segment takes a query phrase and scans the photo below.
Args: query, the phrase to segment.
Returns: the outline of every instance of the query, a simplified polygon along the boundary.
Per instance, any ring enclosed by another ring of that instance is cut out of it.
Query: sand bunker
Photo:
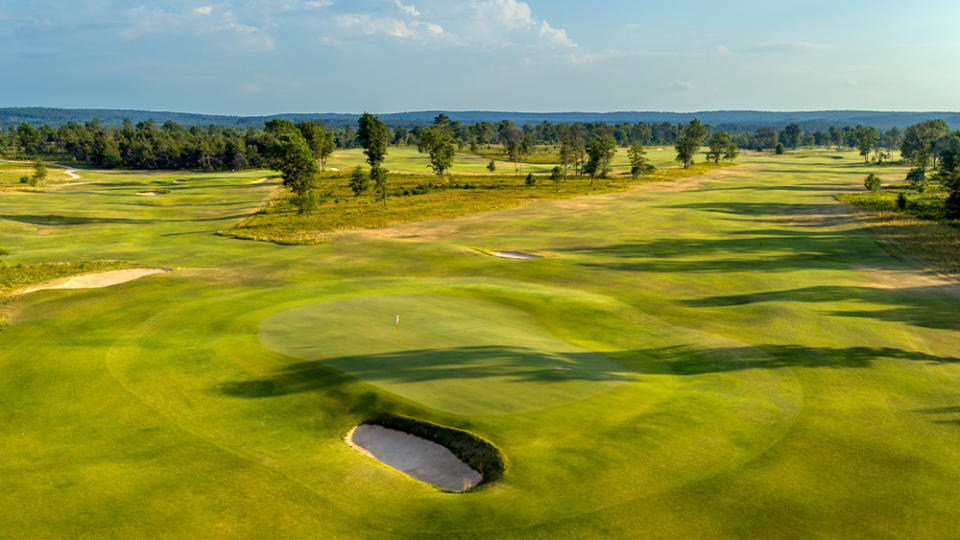
[[[482,476],[459,459],[448,449],[436,443],[400,431],[389,429],[376,425],[365,424],[355,427],[347,436],[346,441],[350,446],[364,454],[369,456],[412,477],[442,489],[454,491],[466,491],[481,481]]]
[[[274,177],[269,177],[263,178],[249,182],[249,184],[261,184],[272,181],[279,180],[280,178],[281,177],[272,176]]]
[[[538,259],[542,258],[542,256],[516,251],[490,251],[489,253],[494,256],[503,258],[516,259]]]
[[[82,289],[106,287],[131,281],[153,274],[164,273],[172,271],[171,269],[157,268],[139,268],[110,271],[92,274],[86,274],[49,282],[27,288],[21,291],[22,294],[49,289]]]
[[[166,191],[145,191],[143,192],[138,192],[137,195],[140,196],[155,196],[164,195],[170,192]]]

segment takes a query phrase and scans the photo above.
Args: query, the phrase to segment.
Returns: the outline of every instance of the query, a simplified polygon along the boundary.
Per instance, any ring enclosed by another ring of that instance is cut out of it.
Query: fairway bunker
[[[157,190],[153,191],[145,191],[136,193],[139,196],[156,196],[165,195],[171,192],[167,190]]]
[[[159,268],[137,268],[133,269],[117,270],[76,276],[65,279],[57,280],[26,288],[21,292],[24,294],[41,290],[54,289],[79,289],[102,288],[135,280],[150,275],[171,272],[173,269]]]
[[[476,485],[482,480],[482,476],[457,457],[447,448],[437,443],[400,431],[373,424],[362,424],[350,431],[346,439],[347,443],[356,450],[416,479],[430,484],[441,489],[453,491],[465,491]]]
[[[496,257],[511,259],[519,259],[524,260],[539,259],[543,258],[542,256],[518,251],[491,251],[488,253]]]

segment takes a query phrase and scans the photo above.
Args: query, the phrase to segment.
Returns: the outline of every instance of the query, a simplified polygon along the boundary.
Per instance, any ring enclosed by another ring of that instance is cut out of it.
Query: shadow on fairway
[[[857,252],[857,239],[872,247],[873,241],[864,235],[858,238],[852,233],[785,230],[781,229],[760,229],[762,230],[732,232],[726,238],[712,239],[666,238],[602,246],[589,246],[555,249],[566,252],[587,255],[582,266],[632,272],[696,272],[701,273],[722,272],[789,271],[803,269],[848,269],[851,264],[872,264],[878,268],[900,264],[879,252],[876,257],[868,260]],[[597,263],[598,258],[617,259]]]
[[[848,183],[843,184],[788,184],[768,186],[715,187],[700,188],[692,191],[705,192],[738,191],[757,192],[772,191],[803,192],[818,192],[826,194],[832,194],[838,192],[864,192],[863,187],[852,186]]]
[[[954,285],[933,286],[893,289],[846,286],[824,286],[739,295],[718,296],[682,301],[683,304],[693,307],[722,307],[746,305],[765,302],[778,302],[829,303],[849,301],[882,306],[876,309],[838,310],[826,311],[825,314],[837,316],[868,318],[894,322],[903,322],[922,327],[942,329],[960,329],[960,312],[957,308],[958,299]]]
[[[145,219],[75,216],[49,215],[0,215],[0,219],[34,225],[58,227],[63,226],[107,224],[127,224],[134,225],[172,223],[210,222],[226,220],[239,219],[249,216],[250,212],[221,216],[178,219],[143,218]]]
[[[404,351],[386,354],[344,357],[323,361],[294,363],[278,370],[268,378],[224,383],[215,388],[220,393],[234,397],[263,398],[317,391],[328,392],[354,377],[370,382],[412,383],[448,379],[475,379],[482,385],[485,378],[502,381],[557,383],[574,380],[599,381],[627,381],[633,379],[630,375],[588,368],[595,353],[583,352],[542,354],[530,350],[504,347],[469,347],[449,349]],[[603,353],[634,374],[692,376],[756,369],[799,368],[869,368],[876,359],[887,358],[939,364],[960,362],[959,359],[888,347],[879,348],[863,347],[836,348],[793,345],[770,345],[757,347],[697,348],[689,345]]]
[[[97,224],[128,224],[151,223],[156,220],[146,219],[118,218],[98,217],[67,216],[57,215],[0,215],[0,219],[34,225],[49,226],[63,226]]]
[[[936,418],[932,421],[937,424],[948,424],[960,427],[960,406],[954,406],[948,407],[923,409],[912,411],[921,414],[934,416]],[[949,418],[949,416],[956,416],[956,418]]]

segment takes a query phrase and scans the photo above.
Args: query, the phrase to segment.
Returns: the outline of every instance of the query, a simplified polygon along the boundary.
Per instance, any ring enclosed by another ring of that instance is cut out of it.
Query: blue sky
[[[229,114],[267,114],[283,112],[392,112],[424,109],[546,111],[695,110],[722,109],[805,110],[835,108],[902,110],[960,110],[960,2],[953,0],[894,1],[890,0],[687,2],[484,0],[272,0],[250,1],[178,0],[144,3],[103,0],[0,0],[0,47],[4,59],[0,79],[0,106],[33,106],[131,108]]]

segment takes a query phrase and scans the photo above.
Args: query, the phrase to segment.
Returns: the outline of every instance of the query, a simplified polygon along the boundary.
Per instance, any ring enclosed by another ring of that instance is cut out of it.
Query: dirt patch
[[[137,268],[111,271],[75,276],[28,287],[19,292],[23,294],[48,289],[82,289],[107,287],[135,280],[150,275],[161,273],[171,272],[171,269],[161,268]]]
[[[350,431],[345,441],[356,450],[412,477],[442,489],[453,491],[465,491],[482,481],[482,476],[459,459],[448,449],[436,443],[399,431],[376,425],[363,424]]]
[[[502,258],[513,259],[524,259],[522,260],[539,259],[543,256],[518,251],[489,251],[488,253],[493,256]]]

